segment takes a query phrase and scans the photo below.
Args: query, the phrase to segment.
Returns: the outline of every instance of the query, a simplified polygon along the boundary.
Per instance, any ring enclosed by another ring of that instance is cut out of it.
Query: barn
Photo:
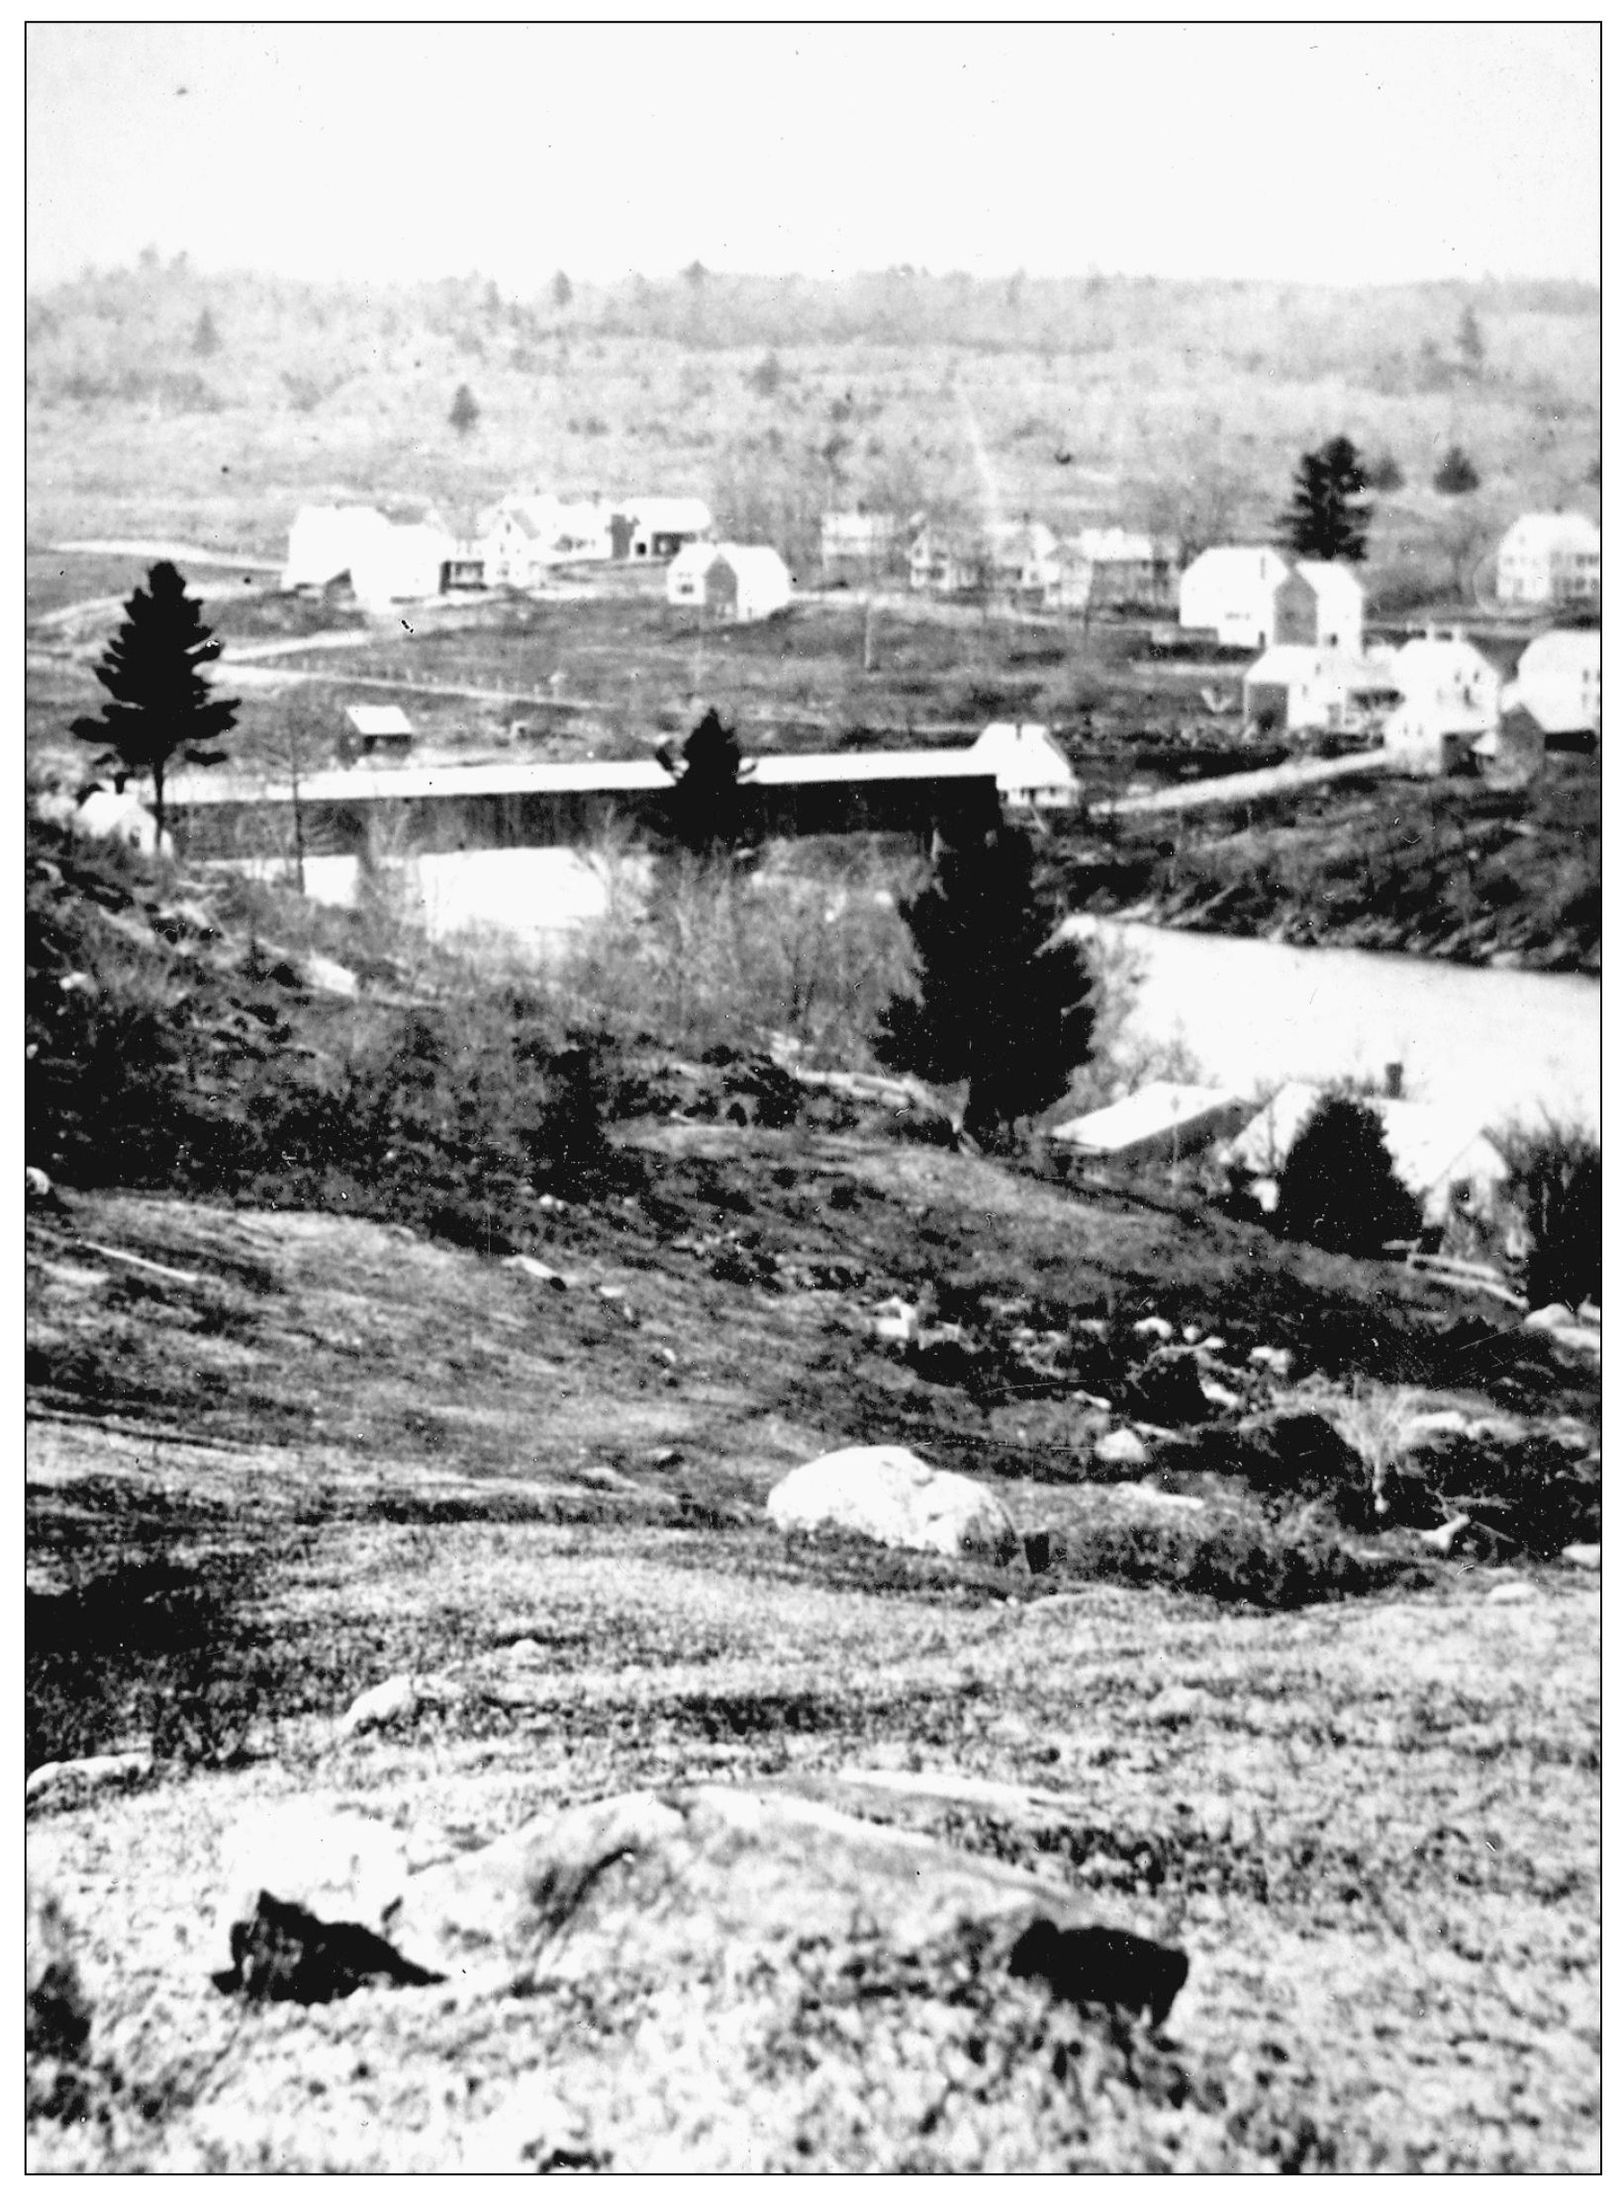
[[[667,574],[667,602],[674,607],[684,607],[715,621],[759,622],[789,606],[793,583],[783,558],[770,546],[691,543],[678,552]]]

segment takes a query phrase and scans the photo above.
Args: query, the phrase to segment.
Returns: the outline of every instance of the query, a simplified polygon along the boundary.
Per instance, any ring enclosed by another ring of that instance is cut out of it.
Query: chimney
[[[1401,1099],[1403,1092],[1404,1067],[1400,1061],[1387,1062],[1385,1069],[1385,1092],[1388,1099],[1396,1100]]]

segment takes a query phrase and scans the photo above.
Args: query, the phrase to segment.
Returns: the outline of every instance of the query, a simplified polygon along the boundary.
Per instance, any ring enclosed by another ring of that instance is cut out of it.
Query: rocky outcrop
[[[935,1552],[950,1556],[981,1556],[1003,1564],[1013,1557],[1019,1541],[1012,1520],[1000,1500],[983,1485],[948,1470],[938,1470],[903,1446],[855,1446],[829,1453],[793,1471],[774,1487],[767,1500],[767,1515],[784,1533],[813,1532],[823,1527],[839,1527],[891,1547]]]

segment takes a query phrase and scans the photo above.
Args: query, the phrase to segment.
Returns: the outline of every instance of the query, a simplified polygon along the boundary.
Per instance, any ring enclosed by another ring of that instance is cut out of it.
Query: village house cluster
[[[437,597],[499,589],[539,591],[564,570],[596,565],[666,569],[666,599],[719,620],[758,621],[789,605],[793,581],[783,559],[772,546],[717,541],[711,511],[697,496],[653,496],[567,501],[549,493],[511,494],[479,515],[472,535],[458,536],[435,514],[393,516],[371,505],[313,505],[300,510],[293,521],[282,582],[286,590],[323,589],[346,581],[360,605],[373,613]]]
[[[1534,772],[1548,750],[1594,741],[1600,727],[1599,629],[1550,629],[1530,641],[1431,628],[1399,645],[1366,642],[1364,589],[1351,566],[1293,558],[1271,544],[1210,546],[1180,571],[1165,545],[1117,526],[1086,528],[1064,539],[1031,518],[957,527],[861,509],[829,512],[821,522],[822,574],[826,584],[878,583],[903,571],[914,594],[999,599],[1034,612],[1172,614],[1181,631],[1256,656],[1242,675],[1241,722],[1249,735],[1346,734],[1384,742],[1397,768],[1423,775],[1471,767],[1512,779]],[[479,515],[472,536],[458,537],[434,514],[393,516],[372,505],[330,505],[301,508],[292,525],[283,582],[289,590],[348,582],[362,607],[385,612],[401,603],[490,589],[539,590],[563,571],[596,565],[663,569],[666,601],[711,622],[760,622],[790,606],[795,580],[775,546],[718,539],[710,508],[695,495],[581,499],[512,493]],[[1496,597],[1508,611],[1599,611],[1600,528],[1579,512],[1534,512],[1515,520],[1496,553]],[[1041,724],[993,724],[1007,802],[1036,809],[1076,804],[1076,778]]]

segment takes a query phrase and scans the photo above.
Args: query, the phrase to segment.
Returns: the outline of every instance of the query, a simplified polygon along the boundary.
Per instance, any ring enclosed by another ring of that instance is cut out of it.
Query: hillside
[[[1520,508],[1590,500],[1598,443],[1598,298],[1560,283],[1347,290],[1104,279],[1010,285],[899,269],[853,283],[706,281],[575,287],[568,303],[506,295],[477,276],[392,291],[197,274],[155,261],[31,295],[28,326],[30,543],[136,532],[279,555],[296,505],[348,491],[416,507],[433,500],[454,526],[505,490],[700,491],[740,537],[774,539],[804,578],[812,574],[818,520],[828,505],[1027,510],[1063,531],[1088,522],[1141,522],[1192,546],[1273,527],[1299,453],[1335,430],[1394,460],[1407,483],[1382,498],[1371,549],[1377,593],[1397,609],[1457,588],[1464,515],[1487,537]],[[1465,506],[1429,489],[1440,451],[1455,440],[1467,446],[1485,484]],[[1482,329],[1486,361],[1467,373],[1454,350],[1467,305]],[[480,420],[465,436],[448,423],[456,388],[474,391]]]
[[[1544,779],[1528,789],[1501,789],[1479,781],[1345,783],[1270,804],[1262,800],[1195,812],[1170,837],[1168,816],[1119,817],[1099,841],[1063,847],[1060,855],[1077,908],[1133,912],[1158,924],[1240,935],[1264,935],[1289,943],[1410,951],[1467,963],[1599,974],[1601,949],[1600,776],[1594,760],[1553,761]]]

